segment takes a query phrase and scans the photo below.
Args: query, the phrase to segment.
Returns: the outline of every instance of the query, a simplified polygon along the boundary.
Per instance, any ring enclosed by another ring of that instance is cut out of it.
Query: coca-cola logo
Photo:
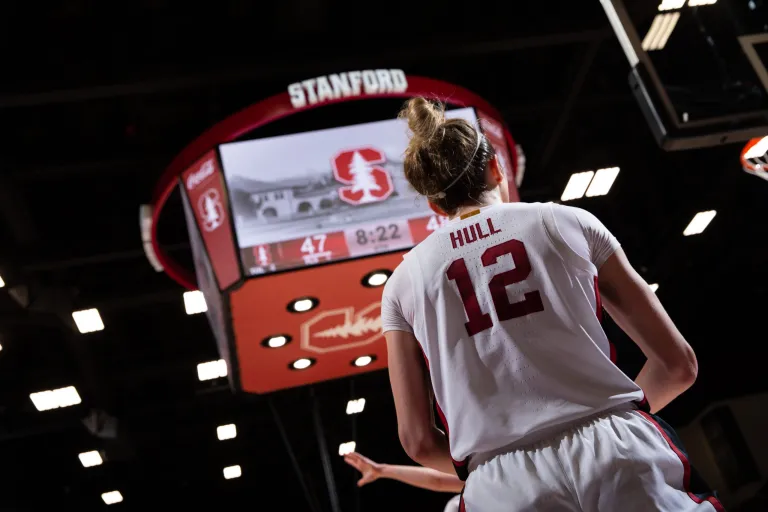
[[[188,177],[186,185],[188,190],[191,191],[206,180],[208,178],[214,174],[215,168],[214,170],[213,160],[209,159],[202,164],[199,170],[193,173]]]
[[[491,121],[486,119],[482,119],[481,122],[483,129],[498,139],[503,139],[504,137],[502,129],[500,125]]]

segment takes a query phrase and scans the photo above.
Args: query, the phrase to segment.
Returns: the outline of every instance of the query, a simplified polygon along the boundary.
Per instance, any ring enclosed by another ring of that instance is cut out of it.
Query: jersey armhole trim
[[[560,232],[554,215],[553,204],[549,203],[542,210],[541,216],[548,238],[560,257],[567,263],[579,269],[594,275],[599,271],[592,262],[584,258],[571,248],[565,241]]]
[[[404,264],[408,275],[410,290],[412,295],[414,312],[413,325],[411,325],[412,333],[424,350],[417,333],[424,332],[423,320],[421,312],[424,311],[425,292],[417,293],[417,277],[420,284],[421,282],[421,263],[419,258],[410,251],[404,256],[409,256],[400,264]]]

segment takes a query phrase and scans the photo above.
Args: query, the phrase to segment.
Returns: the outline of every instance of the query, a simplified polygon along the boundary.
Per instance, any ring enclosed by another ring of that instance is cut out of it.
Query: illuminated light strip
[[[603,196],[608,194],[620,171],[620,167],[608,168],[597,170],[593,179],[586,192],[586,197],[590,197]]]
[[[339,455],[342,456],[355,452],[356,448],[356,441],[351,441],[349,442],[341,443],[339,447]]]
[[[715,4],[718,0],[689,0],[689,4],[688,2],[689,7],[694,7],[707,5],[711,5]]]
[[[668,21],[665,25],[662,33],[661,40],[657,44],[657,49],[659,50],[663,49],[666,45],[671,35],[679,20],[680,16],[680,12],[674,12],[666,15]]]
[[[678,9],[682,8],[685,4],[686,0],[662,0],[661,4],[657,7],[659,11],[666,11],[671,10]],[[695,0],[690,0],[693,1]]]
[[[642,43],[643,50],[648,51],[652,48],[652,42],[655,42],[659,32],[659,30],[664,20],[666,15],[656,15],[649,30]]]
[[[82,400],[74,386],[68,386],[68,387],[32,393],[29,396],[38,411],[45,411],[60,408],[68,407],[80,404]]]
[[[358,414],[363,412],[365,405],[365,398],[354,400],[350,400],[347,405],[346,412],[347,416],[348,415]]]
[[[592,171],[586,171],[584,172],[576,173],[572,174],[561,197],[561,201],[568,201],[582,198],[586,192],[590,184],[595,173]]]
[[[684,236],[689,236],[703,233],[716,215],[716,211],[712,210],[712,211],[699,212],[694,217],[684,231]]]
[[[648,33],[642,43],[643,50],[647,51],[660,50],[664,48],[672,33],[680,17],[680,12],[672,12],[674,13],[658,14],[654,19]]]

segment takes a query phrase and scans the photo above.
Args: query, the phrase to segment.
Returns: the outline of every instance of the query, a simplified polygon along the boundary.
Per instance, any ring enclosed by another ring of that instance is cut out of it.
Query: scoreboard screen
[[[763,1],[747,0],[600,0],[633,69],[630,78],[630,83],[658,139],[667,149],[680,149],[747,140],[760,135],[768,128],[768,76],[765,70],[765,43],[768,39],[768,8]],[[679,139],[679,144],[667,139]]]
[[[395,119],[309,132],[236,142],[218,146],[240,252],[246,274],[256,275],[309,265],[411,248],[448,220],[433,214],[425,200],[410,188],[403,174],[403,155],[408,143],[407,123],[403,120]],[[446,111],[448,118],[463,118],[475,125],[479,122],[473,108]]]

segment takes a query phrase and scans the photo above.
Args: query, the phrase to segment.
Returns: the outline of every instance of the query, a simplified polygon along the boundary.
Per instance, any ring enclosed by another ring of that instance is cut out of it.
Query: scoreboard
[[[447,217],[434,215],[410,219],[363,225],[329,233],[321,233],[300,238],[259,245],[244,249],[242,253],[245,268],[251,275],[255,275],[303,266],[400,250],[408,249],[424,240],[430,234],[448,221]]]

